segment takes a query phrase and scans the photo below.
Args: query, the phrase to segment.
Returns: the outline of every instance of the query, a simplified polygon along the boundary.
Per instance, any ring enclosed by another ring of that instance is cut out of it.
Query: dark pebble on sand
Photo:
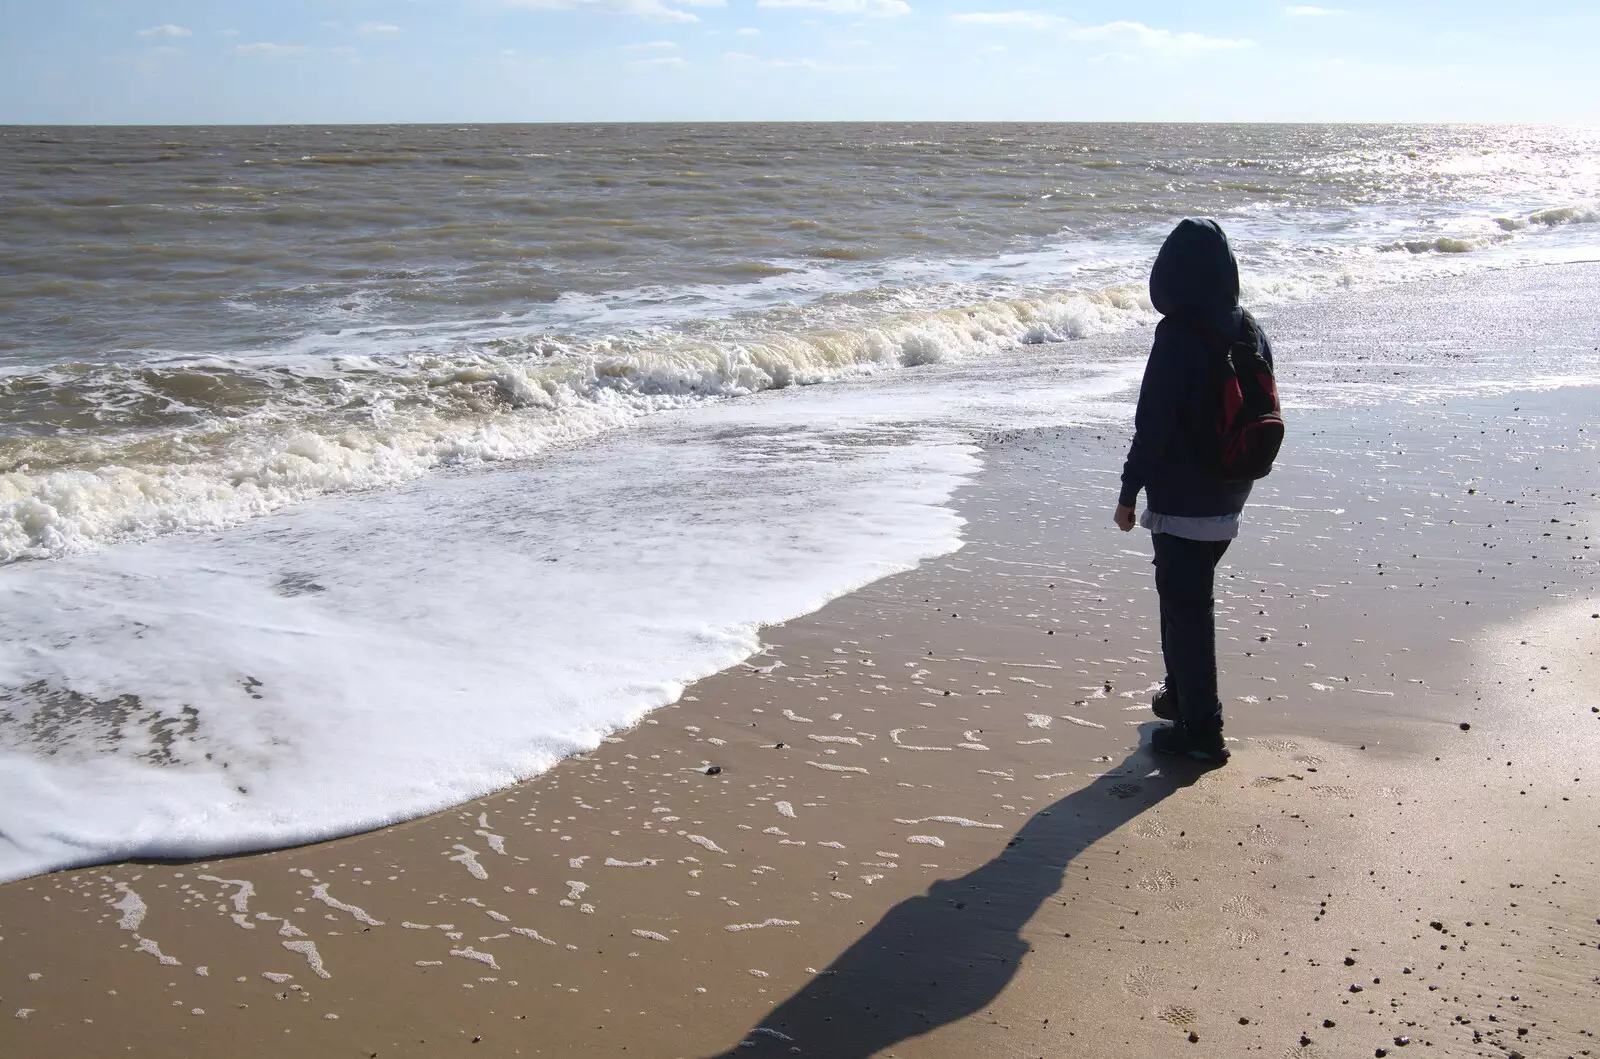
[[[1200,1042],[1198,1033],[1194,1031],[1190,1031],[1187,1039],[1191,1044]]]
[[[1337,1025],[1332,1019],[1324,1019],[1322,1023],[1323,1028],[1331,1029]]]
[[[713,765],[706,768],[704,773],[707,775],[716,775],[722,773],[722,767]]]
[[[1348,956],[1344,958],[1344,965],[1348,967],[1349,966],[1354,966],[1356,962],[1353,957]]]
[[[1468,731],[1471,727],[1470,723],[1466,722],[1461,722],[1459,726],[1461,731]]]

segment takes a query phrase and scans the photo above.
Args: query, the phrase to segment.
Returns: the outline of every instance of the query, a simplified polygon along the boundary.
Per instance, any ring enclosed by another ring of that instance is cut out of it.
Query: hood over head
[[[1214,220],[1192,218],[1181,221],[1165,240],[1151,271],[1149,289],[1152,305],[1164,316],[1193,315],[1212,322],[1236,319],[1240,287],[1238,266],[1226,236]]]

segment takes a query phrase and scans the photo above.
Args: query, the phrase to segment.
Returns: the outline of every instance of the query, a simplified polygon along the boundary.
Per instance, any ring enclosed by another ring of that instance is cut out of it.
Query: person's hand
[[[1118,528],[1124,532],[1128,532],[1135,528],[1136,520],[1134,507],[1119,505],[1115,508],[1114,521]]]

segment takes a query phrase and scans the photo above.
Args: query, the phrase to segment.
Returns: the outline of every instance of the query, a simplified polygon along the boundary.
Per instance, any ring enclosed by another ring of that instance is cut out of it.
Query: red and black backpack
[[[1206,327],[1196,326],[1211,356],[1209,423],[1202,424],[1200,434],[1208,449],[1210,464],[1219,477],[1228,481],[1253,481],[1269,475],[1286,433],[1272,367],[1262,354],[1260,333],[1254,318],[1245,311],[1237,338],[1229,342]]]

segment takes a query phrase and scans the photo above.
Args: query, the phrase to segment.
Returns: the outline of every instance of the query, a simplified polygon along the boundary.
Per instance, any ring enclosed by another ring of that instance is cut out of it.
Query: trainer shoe
[[[1180,716],[1176,700],[1164,680],[1161,687],[1154,692],[1151,701],[1151,707],[1156,716],[1161,719],[1171,721],[1177,721]]]
[[[1180,721],[1157,729],[1152,733],[1151,748],[1154,753],[1172,756],[1180,756],[1211,767],[1216,767],[1227,763],[1231,755],[1223,738],[1220,728],[1205,734],[1190,731]]]

